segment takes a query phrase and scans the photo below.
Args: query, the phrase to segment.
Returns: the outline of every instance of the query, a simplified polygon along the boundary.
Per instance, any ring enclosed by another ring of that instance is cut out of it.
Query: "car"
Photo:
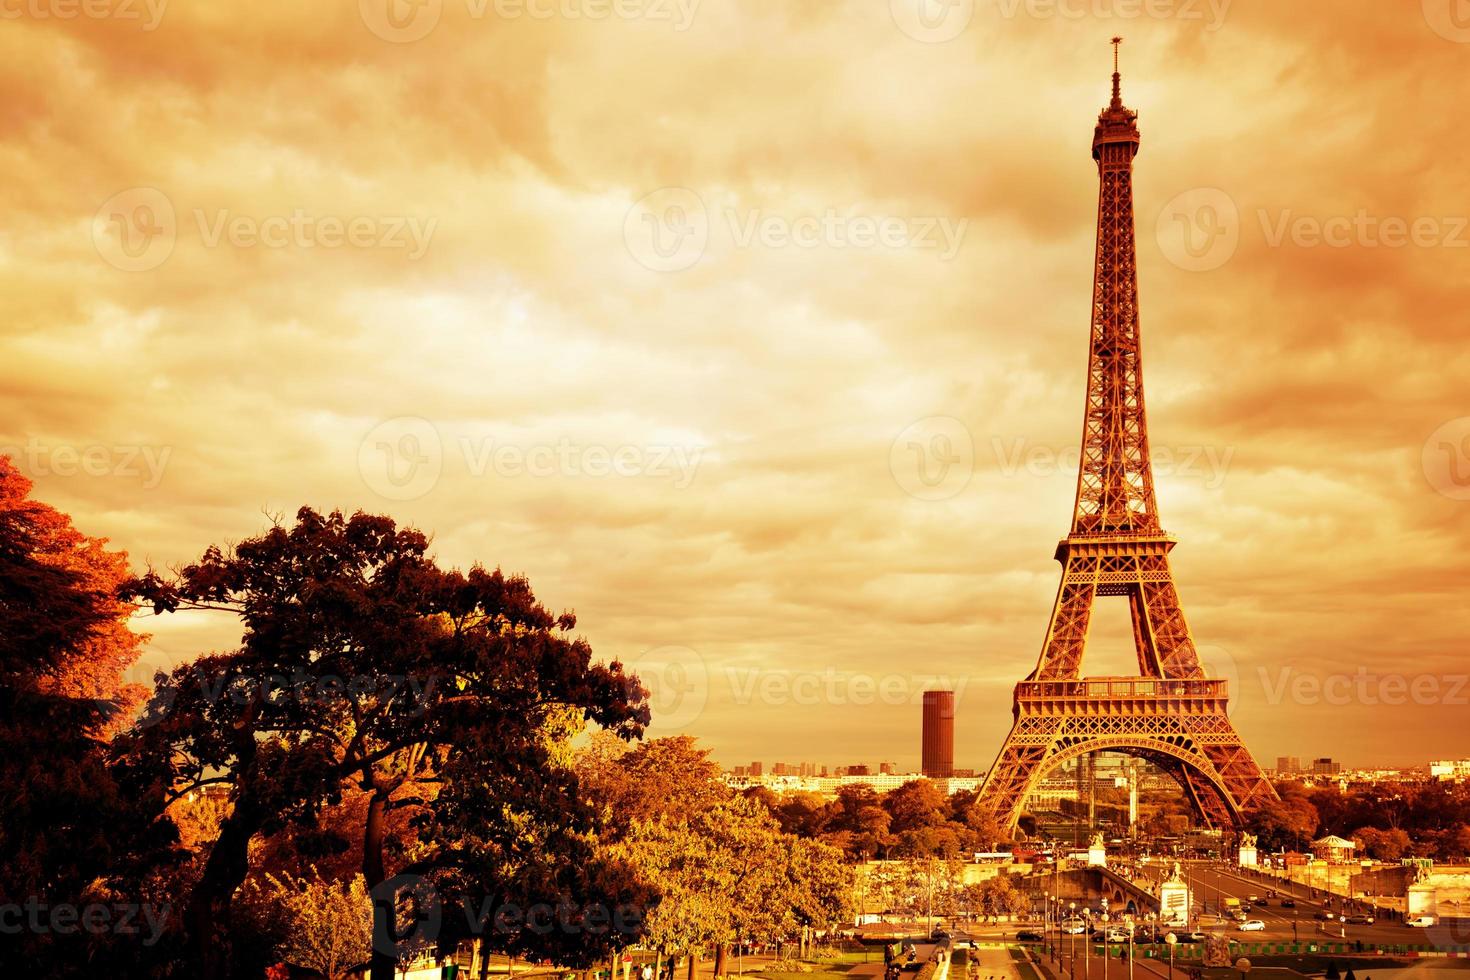
[[[1045,939],[1037,932],[1026,930],[1016,932],[1015,938],[1017,942],[1041,943]]]
[[[1200,943],[1204,942],[1206,938],[1206,934],[1200,930],[1186,934],[1181,940],[1188,943]]]
[[[1113,943],[1125,943],[1129,941],[1130,937],[1130,933],[1125,929],[1116,926],[1107,929],[1094,932],[1092,937],[1094,942]]]
[[[1345,917],[1343,921],[1350,924],[1374,924],[1375,918],[1372,914],[1364,913],[1354,913]]]
[[[931,932],[930,939],[934,941],[941,941],[951,939],[950,934],[947,930],[937,928]]]
[[[1246,911],[1242,909],[1237,909],[1232,914],[1233,919],[1238,922],[1244,922],[1249,918]]]
[[[1269,898],[1263,898],[1258,902],[1252,903],[1261,907],[1268,907],[1270,903],[1269,902]]]
[[[1421,915],[1410,919],[1406,922],[1406,926],[1417,928],[1427,928],[1435,926],[1437,923],[1436,917],[1432,915]]]
[[[1259,919],[1250,919],[1240,924],[1239,931],[1246,932],[1265,931],[1265,922]]]
[[[1255,903],[1259,900],[1256,894],[1250,894],[1247,899],[1247,902],[1251,903]]]
[[[1080,919],[1066,919],[1061,925],[1061,932],[1070,935],[1078,935],[1084,933],[1086,929],[1085,923]]]
[[[1281,900],[1280,905],[1283,908],[1295,908],[1296,904],[1295,900],[1290,898],[1285,898]]]
[[[1318,920],[1327,921],[1331,921],[1336,919],[1336,914],[1328,910],[1323,909],[1314,913],[1314,918]]]

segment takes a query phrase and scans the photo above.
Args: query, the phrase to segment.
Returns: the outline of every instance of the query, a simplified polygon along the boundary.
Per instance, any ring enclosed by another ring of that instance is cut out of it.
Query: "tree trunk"
[[[687,976],[688,980],[698,980],[699,975],[698,968],[698,952],[694,949],[689,949],[689,963]]]
[[[385,880],[383,853],[386,808],[390,793],[382,787],[375,787],[369,801],[364,830],[362,861],[362,871],[370,893]],[[370,961],[370,980],[394,980],[398,958],[375,942],[372,947]],[[392,924],[396,916],[396,908],[392,907],[392,896],[384,896],[374,893],[374,921],[389,923],[388,935],[393,934]]]
[[[187,920],[200,977],[204,980],[224,980],[228,975],[229,956],[227,938],[232,897],[249,872],[248,847],[256,829],[252,806],[238,804],[231,815],[222,822],[219,836],[211,850],[200,878],[191,892]]]
[[[726,943],[717,944],[714,965],[714,977],[719,978],[726,977],[728,972],[727,967],[727,963],[729,951],[729,945]]]
[[[383,844],[385,829],[386,808],[389,795],[385,790],[377,788],[369,800],[364,830],[362,864],[362,870],[369,891],[385,879],[383,856]]]

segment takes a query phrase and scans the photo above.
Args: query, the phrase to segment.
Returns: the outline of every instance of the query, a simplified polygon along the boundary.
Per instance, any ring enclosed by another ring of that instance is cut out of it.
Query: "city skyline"
[[[654,684],[654,735],[692,733],[723,762],[779,755],[793,741],[824,747],[820,756],[918,763],[921,692],[937,685],[955,689],[955,765],[984,772],[1009,727],[1012,685],[1034,664],[1075,480],[1096,178],[1086,139],[1106,94],[1107,34],[1124,32],[1129,100],[1145,127],[1136,191],[1158,494],[1180,589],[1208,671],[1231,682],[1232,719],[1258,758],[1335,756],[1367,765],[1470,755],[1461,585],[1470,573],[1470,414],[1458,379],[1465,377],[1467,137],[1452,111],[1470,92],[1470,45],[1432,17],[1309,3],[1228,7],[1221,23],[1152,17],[1119,24],[981,11],[951,39],[925,38],[881,4],[872,12],[700,7],[686,26],[653,22],[446,21],[419,40],[385,39],[353,9],[293,12],[290,34],[310,68],[266,56],[285,30],[276,17],[169,9],[153,35],[88,20],[18,23],[7,68],[20,98],[0,126],[17,166],[6,197],[7,357],[0,441],[42,496],[144,563],[166,567],[309,506],[389,513],[432,534],[441,560],[525,572],[550,608],[571,608],[598,657],[622,659]],[[139,675],[238,642],[233,620],[193,613],[138,623],[154,635]],[[1130,674],[1126,612],[1102,611],[1088,669]],[[364,121],[350,180],[332,181],[352,138],[323,120],[383,100],[391,111]],[[75,119],[43,141],[28,101]],[[238,60],[200,60],[224,36],[243,41]],[[1422,240],[1391,246],[1392,221],[1427,229]],[[238,121],[264,104],[278,115],[245,136]],[[72,72],[76,53],[92,58],[101,86]],[[849,56],[816,64],[807,50],[843,50]],[[897,245],[861,244],[885,226]],[[752,53],[750,37],[783,40]]]

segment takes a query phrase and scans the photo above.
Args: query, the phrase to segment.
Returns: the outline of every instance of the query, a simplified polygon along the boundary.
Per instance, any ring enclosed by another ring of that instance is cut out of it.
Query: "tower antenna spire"
[[[1119,59],[1119,47],[1124,39],[1122,36],[1114,36],[1111,40],[1114,50],[1114,71],[1112,77],[1112,106],[1121,106]]]

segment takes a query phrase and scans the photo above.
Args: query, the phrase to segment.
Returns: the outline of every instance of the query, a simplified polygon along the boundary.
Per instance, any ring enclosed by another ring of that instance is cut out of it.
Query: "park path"
[[[976,968],[970,975],[977,980],[1023,980],[1021,973],[1017,968],[1009,950],[1004,948],[981,948],[970,950],[969,955]],[[963,980],[963,977],[952,974],[951,980]]]

